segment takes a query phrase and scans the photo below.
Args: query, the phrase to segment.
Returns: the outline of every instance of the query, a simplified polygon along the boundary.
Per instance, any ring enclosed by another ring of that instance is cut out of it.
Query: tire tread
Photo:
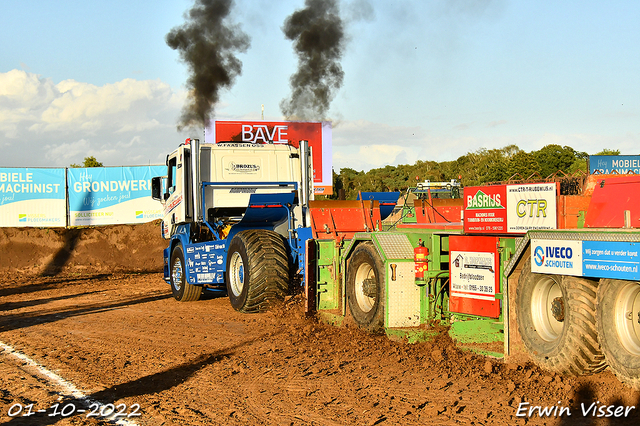
[[[287,251],[283,237],[275,232],[267,230],[247,230],[236,234],[245,244],[248,261],[247,270],[249,271],[247,300],[240,311],[245,313],[262,312],[267,311],[280,301],[284,300],[289,287],[289,263]]]
[[[566,288],[567,298],[565,302],[565,318],[571,319],[565,325],[565,329],[560,339],[565,339],[549,353],[539,353],[535,343],[529,337],[530,333],[536,333],[531,325],[531,330],[527,329],[520,304],[516,306],[518,310],[518,328],[525,346],[530,356],[540,367],[549,371],[572,376],[586,375],[603,371],[607,366],[599,343],[596,325],[597,283],[587,279],[568,276],[560,276],[561,284]],[[523,269],[516,292],[516,300],[523,301],[525,290],[523,284],[529,279],[533,279],[531,269],[531,258],[524,263]]]

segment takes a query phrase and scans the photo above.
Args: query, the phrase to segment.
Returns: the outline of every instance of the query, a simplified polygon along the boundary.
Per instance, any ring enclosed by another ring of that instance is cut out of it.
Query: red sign
[[[450,310],[453,312],[494,318],[498,318],[500,314],[500,302],[496,298],[496,294],[500,293],[498,241],[498,237],[468,236],[456,236],[452,235],[449,240],[450,248]]]
[[[297,148],[301,140],[307,140],[312,150],[313,159],[314,189],[315,194],[326,195],[332,194],[332,174],[331,149],[332,143],[330,122],[278,122],[256,121],[213,121],[205,131],[205,142],[209,143],[230,142],[287,144]]]
[[[464,229],[465,233],[507,233],[506,185],[495,185],[497,186],[473,187],[464,187]]]

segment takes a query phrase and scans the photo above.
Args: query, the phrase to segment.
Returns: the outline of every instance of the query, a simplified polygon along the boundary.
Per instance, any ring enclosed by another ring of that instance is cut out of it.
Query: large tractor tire
[[[385,300],[385,271],[383,262],[371,242],[363,242],[356,247],[348,262],[346,289],[349,308],[353,320],[360,328],[374,334],[384,332]]]
[[[607,363],[616,376],[623,382],[636,390],[640,391],[640,283],[629,281],[602,279],[598,291],[597,328],[601,344]]]
[[[170,272],[172,292],[175,299],[182,302],[195,301],[199,300],[203,291],[203,287],[201,286],[192,285],[186,282],[185,265],[184,253],[181,245],[176,245],[172,252],[170,266]]]
[[[600,347],[596,330],[596,295],[597,283],[588,279],[566,276],[531,273],[531,258],[525,262],[518,284],[516,295],[516,309],[518,329],[529,355],[536,364],[548,371],[575,376],[602,371],[606,366]]]
[[[248,230],[240,232],[233,237],[229,246],[226,268],[226,284],[228,296],[234,309],[246,313],[266,311],[278,302],[284,300],[289,287],[289,259],[283,237],[275,232],[266,230]]]

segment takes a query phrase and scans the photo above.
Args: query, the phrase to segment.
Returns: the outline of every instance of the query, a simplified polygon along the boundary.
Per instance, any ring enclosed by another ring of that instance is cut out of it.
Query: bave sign
[[[464,230],[468,233],[523,234],[530,230],[557,229],[557,203],[558,183],[536,183],[534,184],[500,185],[464,188]]]
[[[304,140],[308,141],[312,150],[313,160],[313,171],[314,193],[320,195],[332,195],[332,143],[331,122],[292,122],[283,121],[279,122],[261,121],[216,121],[211,122],[205,131],[205,143],[234,142],[265,144],[287,144],[298,148],[299,141]]]

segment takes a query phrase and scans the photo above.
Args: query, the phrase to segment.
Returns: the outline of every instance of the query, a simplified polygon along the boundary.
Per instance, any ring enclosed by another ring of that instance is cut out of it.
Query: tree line
[[[358,192],[376,191],[381,192],[404,190],[426,180],[434,182],[449,181],[453,179],[459,180],[463,186],[474,186],[510,180],[545,179],[557,174],[561,177],[588,173],[587,166],[588,154],[566,146],[550,144],[537,151],[526,152],[515,145],[509,145],[500,149],[481,149],[466,154],[453,161],[440,162],[419,160],[413,165],[386,166],[381,168],[372,169],[367,172],[346,168],[340,169],[339,173],[333,172],[334,194],[328,198],[338,198],[340,190],[344,190],[346,199],[356,199]],[[619,150],[605,149],[595,155],[620,155]]]

